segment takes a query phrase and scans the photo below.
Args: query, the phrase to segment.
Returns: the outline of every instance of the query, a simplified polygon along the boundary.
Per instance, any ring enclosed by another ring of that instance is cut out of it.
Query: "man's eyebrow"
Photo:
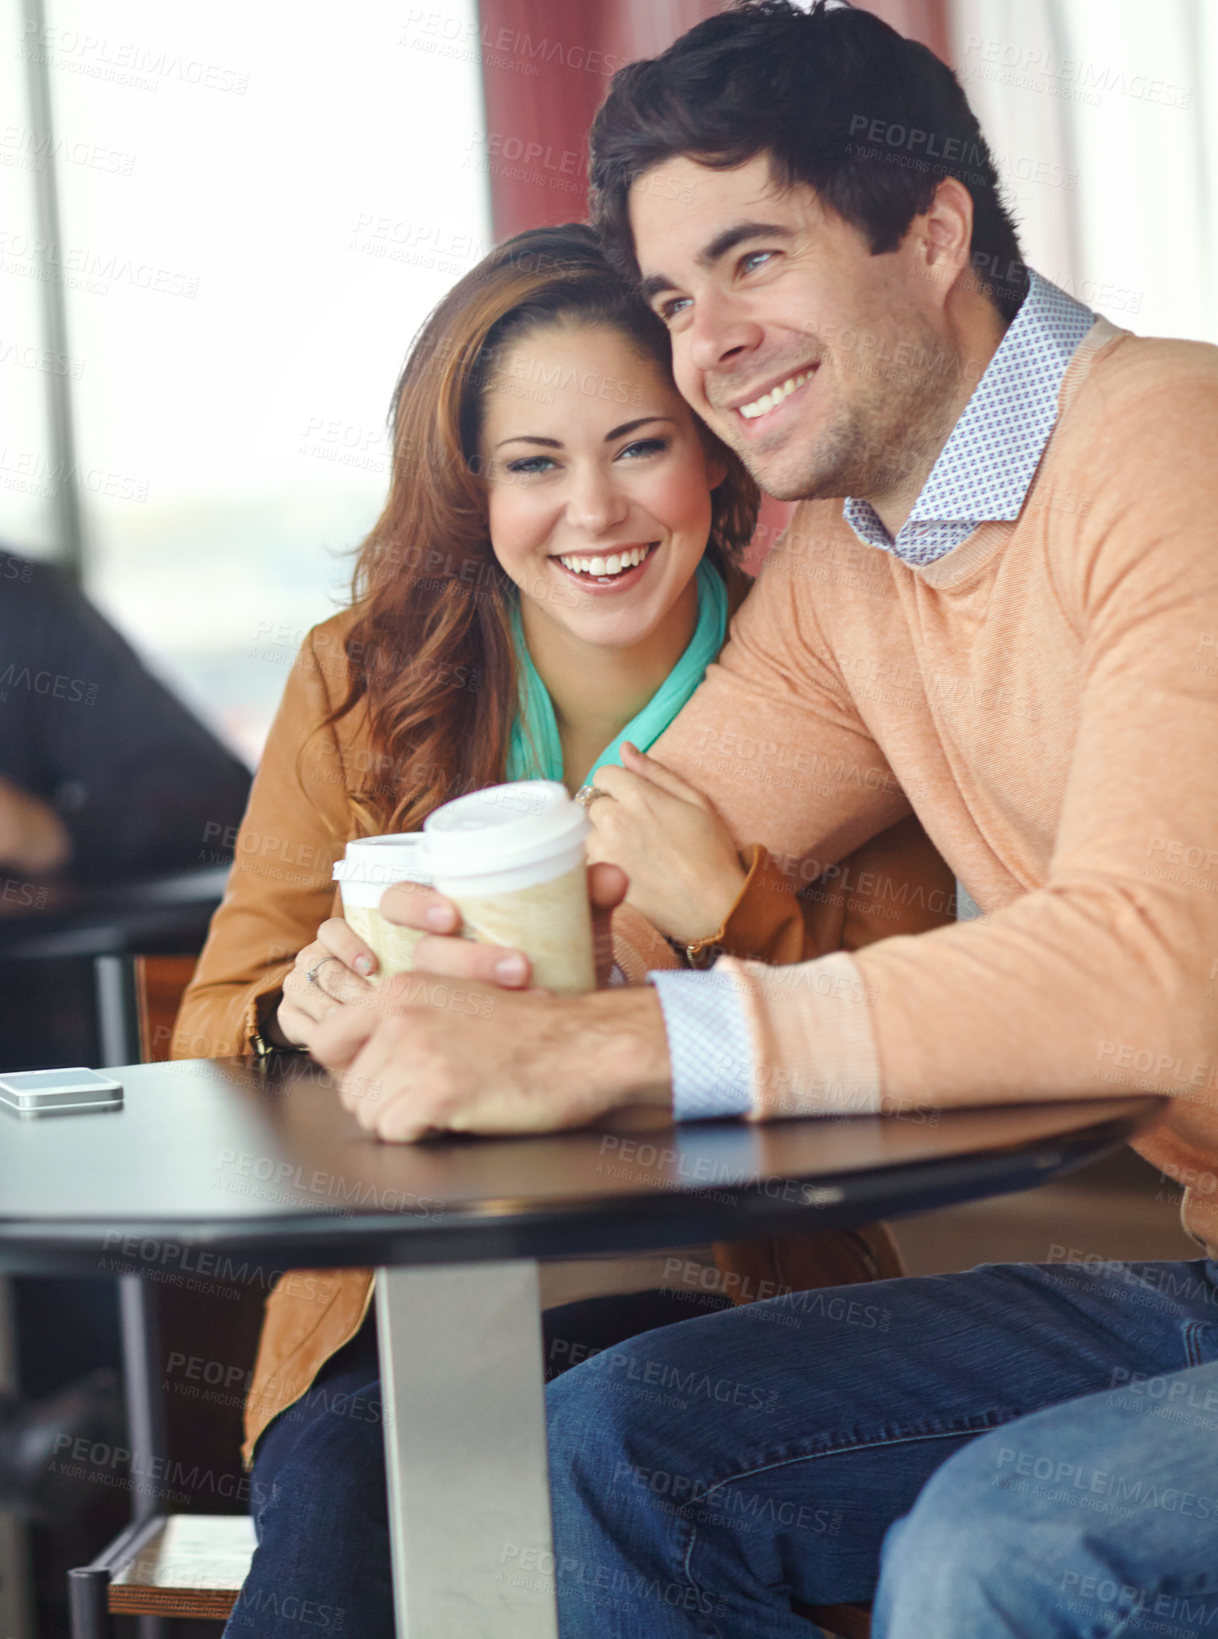
[[[695,255],[695,264],[707,270],[743,242],[759,237],[774,238],[789,242],[795,237],[795,229],[787,225],[758,221],[744,221],[724,229]],[[661,273],[645,278],[637,289],[643,301],[649,304],[661,291],[676,288],[674,281]]]
[[[642,417],[617,426],[606,434],[603,441],[607,443],[630,433],[643,426],[657,422],[669,422],[676,425],[676,418],[662,415]],[[535,435],[514,435],[495,445],[496,449],[513,442],[523,442],[555,449],[562,449],[562,441]]]

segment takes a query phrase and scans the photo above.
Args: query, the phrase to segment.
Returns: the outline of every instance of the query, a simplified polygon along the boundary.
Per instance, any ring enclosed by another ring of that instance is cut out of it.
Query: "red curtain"
[[[586,218],[586,138],[593,116],[606,95],[612,75],[624,62],[659,54],[680,34],[723,7],[720,0],[479,0],[479,36],[486,116],[486,150],[494,237],[498,240],[526,228]]]
[[[588,129],[617,69],[628,61],[655,56],[699,21],[726,8],[724,0],[479,0],[479,40],[486,118],[485,143],[494,237],[499,240],[525,228],[586,219],[586,141]],[[950,61],[947,0],[865,0],[865,8]],[[787,522],[792,507],[767,499],[747,562],[753,573]]]

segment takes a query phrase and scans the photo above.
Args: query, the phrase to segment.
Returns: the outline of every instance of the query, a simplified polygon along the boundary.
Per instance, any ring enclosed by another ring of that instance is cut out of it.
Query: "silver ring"
[[[311,984],[316,985],[320,988],[320,982],[316,976],[325,963],[331,960],[338,960],[338,958],[332,955],[328,955],[320,960],[311,970],[307,970],[306,977]]]
[[[611,796],[611,794],[592,784],[585,783],[576,793],[573,800],[581,806],[586,811],[597,798]]]

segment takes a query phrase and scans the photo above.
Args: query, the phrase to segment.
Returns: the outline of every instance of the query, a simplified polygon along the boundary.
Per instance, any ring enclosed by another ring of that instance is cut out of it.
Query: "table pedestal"
[[[533,1260],[377,1270],[376,1293],[397,1639],[558,1639],[548,1485],[537,1264]]]

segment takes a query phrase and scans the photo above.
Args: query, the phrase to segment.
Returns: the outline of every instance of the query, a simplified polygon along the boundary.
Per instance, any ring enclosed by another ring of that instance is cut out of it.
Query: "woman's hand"
[[[316,940],[298,953],[293,967],[284,980],[283,997],[274,1021],[281,1045],[310,1047],[316,1025],[339,1004],[366,1000],[375,992],[366,975],[375,971],[378,964],[374,953],[341,918],[331,918],[320,926]]]
[[[622,867],[629,879],[627,901],[664,934],[682,944],[690,944],[716,934],[735,902],[747,875],[729,830],[708,799],[661,763],[626,743],[622,749],[622,767],[608,766],[598,770],[592,783],[609,796],[591,801],[587,811],[592,830],[585,844],[588,861],[607,861]]]

